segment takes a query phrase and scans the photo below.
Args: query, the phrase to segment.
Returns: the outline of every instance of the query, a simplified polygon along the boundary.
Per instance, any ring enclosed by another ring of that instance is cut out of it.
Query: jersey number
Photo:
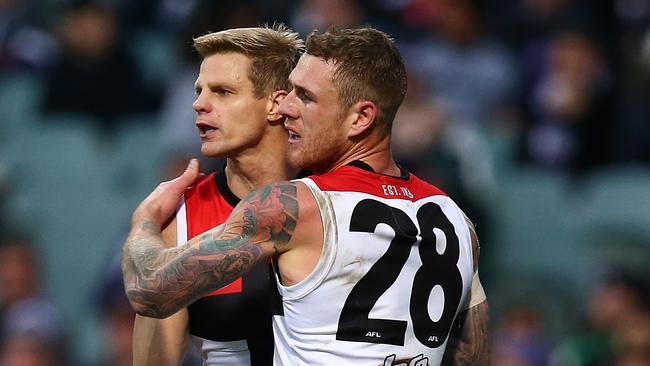
[[[365,199],[355,207],[351,217],[350,232],[374,233],[377,225],[382,223],[391,227],[396,233],[387,251],[356,284],[346,300],[339,319],[336,340],[398,345],[403,346],[407,325],[407,321],[369,318],[370,312],[380,297],[397,279],[410,254],[411,247],[417,243],[418,228],[405,212],[375,200]],[[415,272],[410,301],[410,314],[416,338],[424,345],[431,348],[437,348],[443,344],[448,335],[460,301],[462,289],[462,277],[456,264],[459,258],[459,242],[453,226],[436,203],[427,203],[418,210],[417,219],[422,238],[418,248],[422,266]],[[444,306],[441,317],[435,322],[429,314],[428,305],[430,295],[435,286],[440,286],[444,293]],[[446,243],[444,252],[440,255],[436,248],[437,237],[434,233],[435,228],[444,234]]]

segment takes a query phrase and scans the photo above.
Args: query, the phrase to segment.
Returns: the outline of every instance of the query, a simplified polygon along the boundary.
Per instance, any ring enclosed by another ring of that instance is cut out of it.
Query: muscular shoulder
[[[243,229],[243,235],[252,238],[252,242],[262,242],[271,244],[276,253],[282,253],[288,249],[300,216],[299,190],[302,191],[295,182],[277,182],[263,187],[250,193],[236,206],[226,225],[225,232],[229,230],[229,226],[234,225]]]
[[[291,285],[301,281],[312,272],[319,260],[322,251],[323,239],[323,228],[319,206],[309,187],[303,183],[298,181],[289,183],[291,187],[283,187],[282,189],[295,193],[295,206],[291,207],[287,205],[286,215],[295,215],[295,224],[292,228],[290,238],[284,245],[276,246],[276,254],[278,254],[278,262],[280,274],[284,285]],[[279,188],[280,183],[275,185],[275,190]]]
[[[309,188],[304,183],[297,181],[280,182],[269,185],[263,188],[247,198],[252,207],[258,206],[258,209],[262,209],[277,213],[281,220],[275,223],[277,225],[283,224],[287,235],[286,243],[278,242],[276,249],[278,253],[282,253],[296,247],[301,247],[306,243],[313,242],[312,237],[321,227],[319,210],[315,199]]]

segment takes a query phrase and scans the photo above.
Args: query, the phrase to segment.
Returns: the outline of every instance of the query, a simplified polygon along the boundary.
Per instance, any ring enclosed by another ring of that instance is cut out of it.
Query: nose
[[[209,113],[211,110],[211,106],[207,99],[207,97],[205,97],[203,92],[198,95],[196,99],[193,103],[192,106],[196,113]]]
[[[291,119],[298,119],[299,115],[298,111],[295,105],[296,96],[294,91],[291,91],[280,103],[278,107],[278,113],[284,117]]]

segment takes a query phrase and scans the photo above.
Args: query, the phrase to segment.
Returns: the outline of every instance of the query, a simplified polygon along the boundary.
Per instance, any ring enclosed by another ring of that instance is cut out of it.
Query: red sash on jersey
[[[225,222],[234,208],[227,202],[219,191],[215,182],[215,173],[212,173],[203,179],[195,186],[190,189],[185,195],[185,205],[187,220],[187,232],[188,240],[204,232]],[[242,292],[242,278],[240,277],[229,284],[215,291],[205,296],[211,296],[229,294]]]

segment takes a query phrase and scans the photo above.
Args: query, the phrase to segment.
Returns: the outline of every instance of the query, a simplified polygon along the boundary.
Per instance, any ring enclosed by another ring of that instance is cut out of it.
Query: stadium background
[[[409,94],[396,120],[394,148],[399,162],[438,185],[458,200],[476,222],[483,249],[481,271],[491,306],[494,365],[647,365],[650,360],[650,313],[648,309],[650,244],[650,3],[644,0],[374,0],[176,1],[172,0],[110,1],[0,0],[0,283],[0,365],[28,365],[31,357],[51,360],[43,365],[129,365],[131,314],[121,294],[119,255],[132,208],[161,180],[175,174],[188,157],[198,155],[191,105],[198,59],[191,49],[191,37],[210,31],[282,21],[306,36],[313,28],[324,29],[330,24],[371,24],[393,35],[403,53],[409,70]],[[12,300],[8,291],[31,273],[37,273],[41,286]],[[17,261],[7,254],[15,242],[26,242],[35,253],[35,261]],[[9,262],[22,267],[9,274]]]

